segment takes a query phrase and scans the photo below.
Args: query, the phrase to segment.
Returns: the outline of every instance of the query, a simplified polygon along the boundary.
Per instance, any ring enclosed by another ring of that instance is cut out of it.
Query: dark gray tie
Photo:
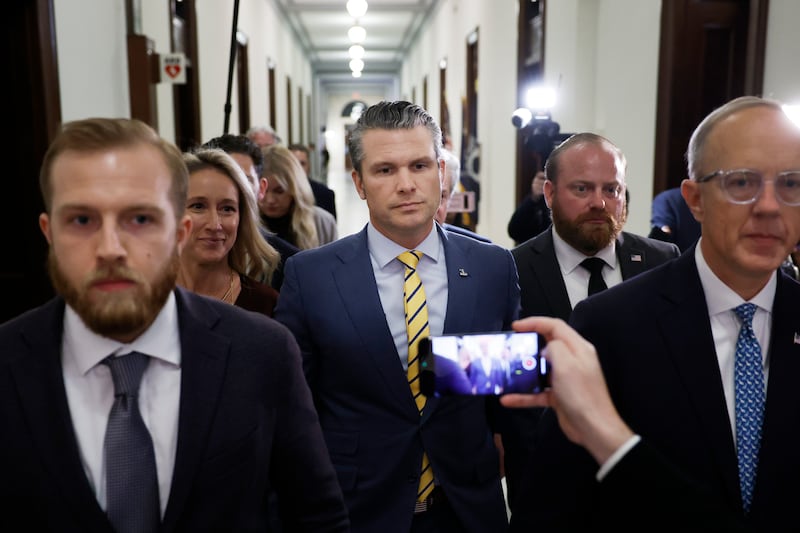
[[[581,262],[581,266],[590,272],[590,276],[588,288],[588,295],[592,295],[608,288],[602,276],[602,270],[605,264],[604,260],[596,257],[592,257],[586,259]]]
[[[107,515],[117,533],[141,533],[157,531],[160,520],[160,508],[156,467],[151,437],[142,419],[138,404],[138,392],[143,373],[149,362],[149,356],[136,352],[121,356],[107,358],[102,362],[110,368],[115,391],[115,399],[110,413],[105,436],[104,451],[106,470],[106,489]]]

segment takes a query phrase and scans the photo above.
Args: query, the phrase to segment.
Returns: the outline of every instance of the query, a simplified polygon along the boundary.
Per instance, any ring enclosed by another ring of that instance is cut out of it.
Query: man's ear
[[[178,222],[176,232],[176,241],[179,253],[181,252],[188,241],[189,236],[191,232],[192,221],[189,215],[184,215]]]
[[[703,205],[700,190],[700,184],[693,180],[689,179],[684,179],[681,184],[681,195],[695,218],[698,222],[702,223],[704,214]]]
[[[52,245],[52,236],[50,222],[48,213],[41,213],[39,217],[39,225],[42,232],[48,243],[48,244]]]
[[[351,177],[359,196],[362,200],[366,200],[366,195],[363,184],[363,180],[358,172],[354,168],[351,173]]]
[[[263,199],[268,189],[268,179],[262,176],[259,180],[259,184],[257,198],[259,202]]]
[[[548,209],[552,209],[552,200],[554,193],[554,183],[550,180],[545,180],[543,187],[543,192],[546,204]]]

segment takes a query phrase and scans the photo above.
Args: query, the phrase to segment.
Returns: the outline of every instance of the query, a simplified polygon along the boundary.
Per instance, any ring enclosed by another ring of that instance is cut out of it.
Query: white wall
[[[800,21],[800,3],[795,0],[771,0],[769,10],[764,79],[764,96],[774,98],[789,104],[800,105],[800,68],[796,65],[800,54],[800,42],[797,38],[797,26]]]
[[[116,117],[129,117],[130,113],[124,0],[54,0],[55,23],[62,119],[66,121],[97,116]]]

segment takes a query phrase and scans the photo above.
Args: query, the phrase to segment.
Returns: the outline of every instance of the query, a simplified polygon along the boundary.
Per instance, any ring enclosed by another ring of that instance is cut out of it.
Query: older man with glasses
[[[726,531],[777,531],[796,521],[796,509],[800,496],[800,455],[796,450],[800,435],[800,397],[797,393],[797,377],[800,373],[800,286],[779,268],[800,239],[800,130],[773,100],[741,96],[709,114],[693,132],[687,152],[689,178],[682,182],[682,195],[703,229],[698,243],[679,258],[577,304],[569,322],[596,347],[610,393],[623,419],[636,433],[598,457],[567,441],[551,411],[542,416],[535,468],[530,480],[547,480],[546,488],[527,486],[526,505],[512,516],[512,531],[588,530],[608,526],[618,531],[719,530],[724,520]],[[707,498],[702,506],[671,484],[649,476],[645,458],[654,454],[669,462],[675,475]]]

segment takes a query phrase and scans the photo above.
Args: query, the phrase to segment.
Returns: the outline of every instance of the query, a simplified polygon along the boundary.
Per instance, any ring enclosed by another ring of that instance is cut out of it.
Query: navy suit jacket
[[[440,226],[447,231],[460,234],[484,242],[489,243],[493,242],[491,240],[468,229],[450,224],[445,223]]]
[[[773,305],[766,406],[757,477],[751,512],[746,518],[741,511],[737,458],[705,297],[697,272],[693,246],[681,257],[581,302],[572,313],[571,324],[596,346],[611,396],[622,418],[653,448],[674,467],[675,476],[718,505],[699,509],[684,504],[646,469],[623,477],[640,488],[637,498],[618,499],[618,484],[609,473],[610,490],[594,479],[598,466],[584,450],[565,441],[550,410],[541,419],[538,452],[548,460],[535,462],[535,479],[548,479],[547,491],[537,491],[534,500],[511,519],[515,530],[526,531],[535,524],[537,531],[594,529],[604,524],[620,530],[691,529],[699,524],[719,524],[725,519],[758,532],[796,529],[797,503],[800,499],[800,455],[800,396],[797,391],[797,377],[800,373],[800,286],[780,271]],[[718,515],[719,506],[726,511],[724,516]]]
[[[308,387],[303,376],[298,346],[287,329],[268,317],[178,289],[176,293],[182,357],[177,450],[169,498],[160,532],[231,531],[266,531],[269,518],[267,501],[270,490],[276,490],[286,531],[348,531],[347,512],[326,450]],[[58,298],[0,326],[0,470],[0,530],[11,531],[23,526],[29,531],[113,532],[84,471],[69,412],[62,373],[61,348],[65,303]]]
[[[499,476],[498,452],[494,446],[487,413],[498,405],[495,399],[466,396],[428,397],[423,416],[419,415],[383,311],[369,255],[366,230],[315,249],[301,252],[287,261],[286,276],[274,316],[292,330],[299,343],[325,437],[349,510],[353,532],[410,531],[423,452],[428,453],[436,478],[456,514],[463,522],[465,532],[505,531],[507,518]],[[444,333],[482,332],[507,330],[518,314],[519,298],[516,270],[510,253],[502,248],[438,229],[444,247],[448,276],[448,296]]]

